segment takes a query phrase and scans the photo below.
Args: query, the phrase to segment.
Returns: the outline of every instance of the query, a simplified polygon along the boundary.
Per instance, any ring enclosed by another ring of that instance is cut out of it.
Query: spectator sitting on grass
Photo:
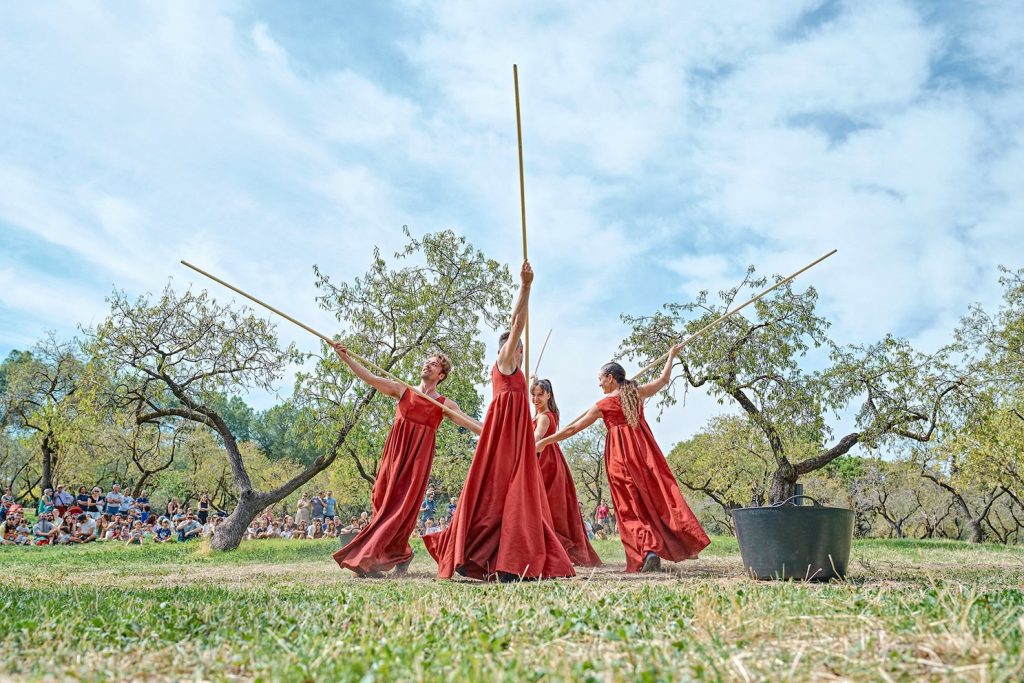
[[[314,518],[312,525],[307,530],[307,538],[312,539],[318,539],[323,537],[323,528],[322,519]]]
[[[128,533],[128,537],[125,545],[142,545],[143,539],[143,526],[141,521],[135,521],[131,529]]]
[[[195,516],[189,512],[176,527],[179,542],[186,542],[198,538],[202,528]]]
[[[437,533],[442,530],[437,526],[432,518],[428,518],[424,525],[423,536]]]
[[[170,520],[165,517],[161,517],[158,523],[158,525],[155,531],[155,543],[165,543],[171,540],[172,535],[170,525]]]
[[[54,542],[59,529],[52,523],[52,515],[49,513],[44,513],[40,515],[38,520],[32,529],[35,545],[48,545]]]
[[[77,527],[71,535],[68,543],[78,544],[90,542],[96,540],[96,533],[97,529],[96,522],[93,518],[83,512],[77,516]]]
[[[336,525],[333,519],[328,519],[324,531],[324,537],[338,537],[337,529]]]

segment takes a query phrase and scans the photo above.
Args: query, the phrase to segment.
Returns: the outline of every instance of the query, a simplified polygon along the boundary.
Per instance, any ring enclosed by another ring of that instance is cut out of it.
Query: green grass
[[[16,678],[271,680],[824,680],[1020,680],[1024,673],[1021,643],[1024,626],[1024,549],[947,542],[867,541],[855,543],[849,581],[824,584],[754,582],[743,576],[734,538],[716,538],[700,561],[673,565],[661,575],[624,576],[622,546],[615,540],[595,545],[611,567],[567,580],[511,585],[492,585],[432,580],[435,567],[419,546],[410,580],[356,580],[329,560],[334,542],[250,542],[234,553],[215,554],[197,545],[0,549],[0,671]]]

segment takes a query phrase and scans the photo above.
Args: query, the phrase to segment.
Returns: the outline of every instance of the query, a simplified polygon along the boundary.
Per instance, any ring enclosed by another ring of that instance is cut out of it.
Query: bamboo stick
[[[718,325],[747,306],[759,300],[772,291],[791,281],[804,272],[838,252],[834,249],[763,291],[741,305],[727,312],[715,320],[699,329],[698,331],[681,341],[680,345],[684,346],[705,334]],[[671,347],[670,350],[648,365],[631,378],[631,381],[635,381],[663,362],[671,352]],[[567,424],[567,426],[573,425],[586,415],[586,411]]]
[[[522,138],[519,87],[517,65],[513,64],[513,68],[516,112],[520,188],[522,235],[523,257],[524,262],[528,259],[525,198],[525,183]],[[530,365],[529,358],[530,343],[529,310],[527,307],[525,323],[524,366],[524,377],[530,378],[529,369]]]
[[[710,330],[747,306],[759,300],[769,293],[781,286],[791,281],[804,272],[838,252],[834,249],[772,286],[764,290],[743,304],[727,312],[715,320],[701,328],[680,343],[685,346],[693,340]],[[668,357],[670,350],[635,374],[631,379],[635,381],[657,366]]]
[[[534,370],[534,377],[539,378],[539,370],[542,359],[549,339],[552,331],[550,327],[547,334],[538,357],[537,363]]]
[[[335,340],[252,295],[182,259],[180,263],[243,296],[289,321],[323,340],[329,345],[333,345]],[[348,355],[365,365],[401,384],[411,391],[434,404],[450,416],[461,417],[460,414],[424,393],[417,387],[410,385],[400,378],[370,361],[349,350]]]

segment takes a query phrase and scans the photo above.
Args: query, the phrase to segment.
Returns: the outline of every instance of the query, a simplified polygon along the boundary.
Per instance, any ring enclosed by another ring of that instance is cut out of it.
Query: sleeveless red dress
[[[411,558],[413,553],[408,541],[414,529],[427,486],[434,456],[436,431],[444,417],[442,410],[417,394],[407,389],[402,395],[396,407],[395,421],[386,440],[379,469],[372,493],[373,517],[369,525],[359,532],[353,540],[332,555],[339,566],[358,572],[386,571]],[[444,403],[443,395],[437,401]]]
[[[605,461],[620,537],[625,547],[628,572],[638,572],[647,553],[652,551],[662,558],[673,561],[696,558],[699,552],[709,545],[710,540],[683,498],[678,485],[644,417],[641,402],[639,426],[630,428],[623,413],[619,395],[613,395],[598,401],[607,430]]]
[[[520,370],[509,376],[503,375],[495,365],[492,369],[493,399],[488,409],[475,453],[456,509],[446,531],[423,537],[425,547],[438,563],[438,577],[449,578],[455,573],[480,580],[495,580],[499,572],[530,578],[570,577],[575,574],[570,560],[554,532],[536,455],[525,378]]]
[[[601,566],[602,562],[590,544],[586,533],[579,507],[574,480],[560,448],[556,442],[545,448],[539,456],[539,464],[542,478],[545,484],[546,495],[552,518],[553,527],[558,538],[574,565],[592,567]],[[550,436],[558,430],[558,416],[548,411],[549,425],[544,437]],[[536,428],[536,417],[532,422]]]

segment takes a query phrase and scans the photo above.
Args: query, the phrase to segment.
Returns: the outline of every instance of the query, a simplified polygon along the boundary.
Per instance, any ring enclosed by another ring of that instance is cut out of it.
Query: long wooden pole
[[[524,262],[528,259],[525,199],[525,184],[520,103],[517,65],[513,64],[513,69],[515,94],[518,149],[520,188],[523,258]],[[530,343],[529,310],[527,307],[525,326],[524,363],[524,376],[529,378],[530,356],[529,357]]]
[[[791,281],[804,272],[838,252],[836,248],[829,252],[758,294],[741,305],[727,312],[715,320],[709,323],[682,341],[681,344],[685,346],[698,337],[701,336],[744,308],[757,301],[776,289]],[[635,374],[631,379],[635,381],[657,366],[668,357],[670,350]]]
[[[547,344],[552,332],[550,327],[549,330],[542,345],[541,351],[540,351],[534,371],[534,375],[539,377],[539,371],[541,363]]]
[[[730,317],[749,305],[759,300],[772,291],[794,279],[799,275],[826,259],[835,254],[838,250],[834,249],[758,294],[741,305],[727,312],[715,320],[702,327],[696,332],[683,340],[680,344],[685,346],[714,328]],[[632,382],[644,376],[647,372],[661,364],[668,356],[671,351],[670,350],[648,365],[631,378]],[[567,424],[568,426],[577,422],[585,416],[586,411]]]
[[[333,345],[335,340],[252,295],[182,259],[182,264],[191,269],[232,290],[320,338],[329,345]],[[461,417],[461,415],[423,392],[417,387],[413,386],[381,367],[349,350],[348,355],[365,365],[385,375],[398,382],[416,394],[426,399],[441,409],[450,416]]]

